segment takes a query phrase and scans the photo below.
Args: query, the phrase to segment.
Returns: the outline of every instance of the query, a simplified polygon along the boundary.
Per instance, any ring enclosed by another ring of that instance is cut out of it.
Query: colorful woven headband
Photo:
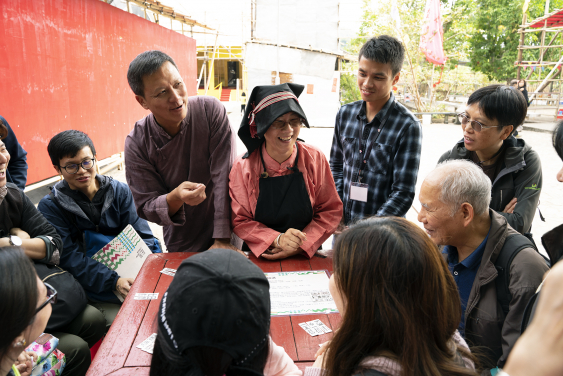
[[[248,116],[250,120],[249,121],[250,131],[251,137],[256,138],[257,134],[257,127],[255,122],[255,118],[258,112],[273,104],[284,100],[293,99],[299,103],[298,99],[292,92],[285,91],[281,92],[278,92],[270,95],[261,100],[257,106],[253,104],[253,109]]]

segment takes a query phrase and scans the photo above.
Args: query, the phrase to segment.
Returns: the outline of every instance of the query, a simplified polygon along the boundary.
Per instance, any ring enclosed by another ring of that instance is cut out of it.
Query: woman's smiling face
[[[2,187],[6,185],[7,179],[7,169],[10,158],[10,155],[6,148],[5,144],[0,139],[0,187]]]
[[[292,151],[300,131],[301,123],[301,119],[299,115],[293,112],[288,112],[274,120],[264,135],[268,149],[280,154],[285,154]]]

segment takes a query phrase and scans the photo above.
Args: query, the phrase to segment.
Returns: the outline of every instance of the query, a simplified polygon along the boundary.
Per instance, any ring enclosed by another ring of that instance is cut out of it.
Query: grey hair
[[[473,208],[476,215],[482,215],[488,210],[491,198],[492,183],[482,170],[474,163],[467,160],[451,160],[440,163],[433,172],[445,171],[441,184],[440,201],[450,206],[451,210],[451,216],[455,215],[463,203],[469,203]]]

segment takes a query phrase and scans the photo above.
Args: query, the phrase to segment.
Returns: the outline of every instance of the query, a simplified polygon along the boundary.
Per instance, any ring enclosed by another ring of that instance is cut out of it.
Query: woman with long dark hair
[[[450,375],[475,375],[473,359],[466,344],[457,331],[461,315],[461,305],[456,285],[441,254],[423,230],[405,219],[396,217],[383,217],[364,220],[342,234],[337,241],[334,253],[334,272],[329,283],[329,288],[343,319],[342,324],[330,342],[324,355],[319,356],[313,367],[306,368],[305,376],[320,374],[319,367],[325,368],[324,376],[350,376],[365,370],[374,370],[386,375],[414,375],[427,376]]]
[[[46,326],[52,310],[51,306],[56,295],[56,291],[49,289],[37,276],[32,262],[19,247],[6,247],[0,249],[0,322],[2,326],[0,333],[0,376],[4,376],[9,374],[20,375],[19,371],[30,371],[31,364],[21,363],[16,368],[15,364],[27,345],[30,344],[41,335]]]

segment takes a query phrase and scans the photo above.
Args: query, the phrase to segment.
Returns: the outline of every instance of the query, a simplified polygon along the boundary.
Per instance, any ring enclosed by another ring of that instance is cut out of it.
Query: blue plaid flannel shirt
[[[418,119],[402,105],[396,102],[392,92],[389,100],[369,124],[367,122],[365,102],[359,101],[342,106],[337,115],[330,159],[330,165],[338,193],[344,205],[343,223],[347,225],[361,219],[375,215],[380,216],[405,216],[413,201],[419,166],[422,140],[422,130]],[[365,164],[361,176],[361,182],[368,185],[367,203],[349,199],[351,183],[359,181],[359,172],[361,164]],[[362,154],[371,143],[371,150],[366,161]],[[383,128],[377,132],[384,119]]]

